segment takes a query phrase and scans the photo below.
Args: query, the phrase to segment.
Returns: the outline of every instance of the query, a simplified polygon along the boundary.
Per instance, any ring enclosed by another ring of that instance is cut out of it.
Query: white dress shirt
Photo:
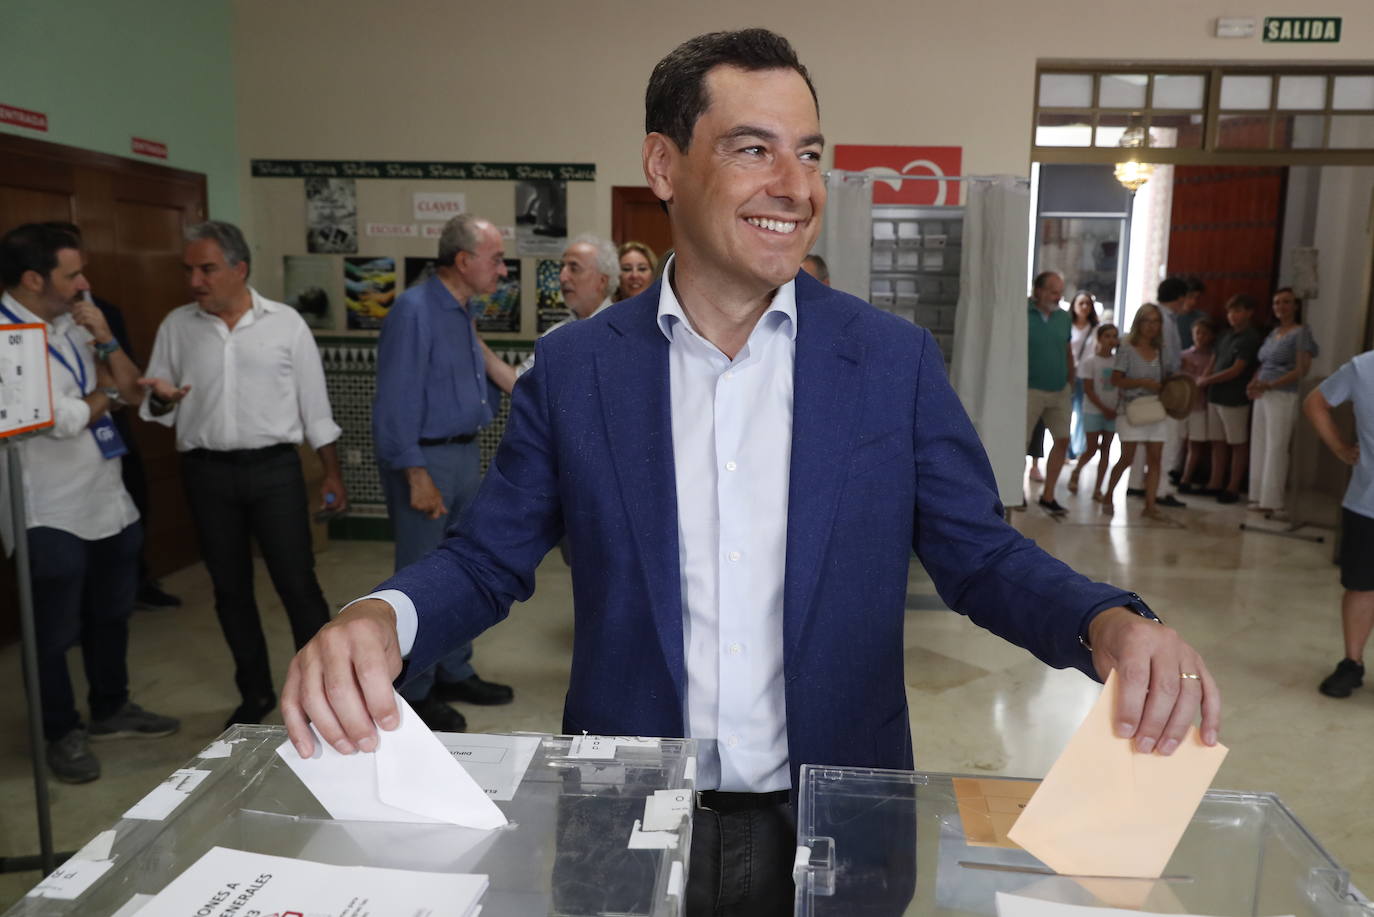
[[[3,297],[4,306],[24,323],[45,323],[49,345],[65,359],[67,367],[49,352],[48,361],[51,379],[54,426],[42,434],[20,441],[27,528],[51,527],[91,541],[116,535],[140,517],[122,482],[122,464],[118,458],[106,459],[88,427],[91,419],[90,408],[82,399],[96,388],[96,369],[90,335],[66,313],[46,323],[7,293]],[[12,543],[8,508],[4,522],[5,545]],[[3,489],[8,507],[8,479]],[[84,391],[79,381],[84,372]]]
[[[140,408],[140,417],[175,428],[178,452],[201,448],[220,451],[261,448],[282,443],[300,444],[304,439],[316,450],[335,441],[342,431],[332,417],[319,350],[305,322],[294,308],[265,298],[251,288],[252,305],[231,330],[224,321],[191,302],[170,312],[158,329],[146,376],[168,380],[175,386],[191,385],[190,393],[169,412],[155,417],[146,398]]]
[[[657,324],[669,341],[670,386],[687,688],[684,715],[688,736],[698,740],[697,788],[765,792],[790,788],[783,666],[783,601],[793,405],[796,311],[794,281],[782,286],[733,361],[693,329],[667,281],[661,287]],[[386,600],[396,611],[399,649],[408,655],[419,625],[412,600],[399,590],[385,590],[364,597]]]

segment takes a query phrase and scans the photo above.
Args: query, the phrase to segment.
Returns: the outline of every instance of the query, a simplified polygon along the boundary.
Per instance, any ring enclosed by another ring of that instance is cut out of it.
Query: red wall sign
[[[131,137],[132,152],[139,154],[162,159],[168,159],[168,148],[166,144],[159,142],[137,137]]]
[[[45,113],[36,112],[8,105],[0,104],[0,122],[6,123],[44,132],[48,131],[48,119]]]
[[[883,176],[912,175],[937,176],[959,176],[962,168],[962,147],[851,145],[836,145],[834,153],[834,167],[845,171],[866,172],[874,175],[874,204],[956,205],[960,203],[961,184],[957,182],[883,180]]]

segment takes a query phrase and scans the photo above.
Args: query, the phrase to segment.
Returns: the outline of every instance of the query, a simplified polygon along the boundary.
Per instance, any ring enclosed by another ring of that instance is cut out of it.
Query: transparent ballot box
[[[106,870],[75,899],[25,896],[8,915],[107,917],[121,911],[137,895],[154,895],[214,846],[343,866],[371,866],[434,872],[487,874],[490,883],[480,902],[482,917],[617,915],[676,917],[681,913],[692,819],[684,817],[674,831],[639,831],[648,799],[660,790],[692,790],[695,770],[694,743],[684,739],[619,739],[575,746],[571,737],[438,734],[441,741],[468,769],[511,822],[491,832],[448,825],[333,820],[275,751],[286,738],[284,727],[234,726],[116,822]],[[84,851],[57,871],[86,868]]]
[[[995,917],[997,892],[1075,905],[1228,917],[1368,917],[1374,911],[1343,871],[1274,794],[1208,791],[1160,880],[1060,877],[1004,836],[1037,781],[856,768],[802,766],[799,791],[796,914],[800,917]]]

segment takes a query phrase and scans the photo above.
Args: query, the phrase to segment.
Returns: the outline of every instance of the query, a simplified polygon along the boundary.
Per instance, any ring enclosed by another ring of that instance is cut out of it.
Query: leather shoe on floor
[[[145,710],[135,703],[127,700],[121,708],[112,715],[99,719],[93,719],[89,729],[89,736],[92,741],[122,738],[158,738],[173,734],[180,728],[179,719],[158,714]]]
[[[1156,506],[1171,508],[1185,508],[1187,504],[1172,495],[1159,496],[1156,501]]]
[[[466,733],[467,724],[464,716],[431,694],[422,701],[413,705],[414,711],[433,732]]]
[[[181,599],[164,591],[156,580],[149,580],[144,582],[139,586],[135,599],[135,608],[146,610],[179,607],[183,604]]]
[[[1051,514],[1056,516],[1067,514],[1067,509],[1057,502],[1057,500],[1040,498],[1037,504],[1043,509]]]
[[[265,716],[275,708],[277,701],[275,694],[271,694],[266,697],[243,701],[228,718],[223,728],[227,729],[237,724],[251,725],[261,723]]]
[[[1223,491],[1216,496],[1216,501],[1221,504],[1233,504],[1239,502],[1239,493],[1228,491]]]
[[[1127,487],[1126,493],[1128,497],[1145,497],[1145,490],[1142,488],[1131,488]]]
[[[76,784],[89,782],[98,778],[101,773],[100,762],[90,750],[87,740],[87,735],[84,729],[76,728],[57,740],[49,742],[46,749],[47,762],[55,778],[62,782]]]
[[[492,706],[510,703],[513,699],[513,690],[510,686],[485,681],[475,674],[464,680],[450,683],[436,682],[432,694],[442,701],[466,703],[483,706]]]

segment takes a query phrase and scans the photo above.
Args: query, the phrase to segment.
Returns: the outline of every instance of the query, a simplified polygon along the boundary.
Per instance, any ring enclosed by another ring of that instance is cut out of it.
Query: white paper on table
[[[108,829],[97,834],[81,848],[78,852],[73,855],[72,859],[96,861],[109,859],[113,844],[117,836],[117,829]]]
[[[276,751],[334,819],[346,820],[429,823],[448,823],[480,829],[498,828],[509,823],[501,811],[397,692],[393,692],[401,722],[394,731],[378,730],[378,746],[374,753],[341,754],[315,734],[316,755],[303,760],[288,739]]]
[[[123,818],[160,821],[169,816],[200,784],[212,772],[208,770],[188,769],[178,769],[137,803],[123,814]]]
[[[440,741],[451,754],[493,800],[511,801],[541,741],[539,736],[515,736],[472,734],[445,734]]]
[[[375,917],[469,917],[489,883],[486,875],[433,873],[359,866],[337,866],[216,847],[183,872],[137,912],[138,917],[184,917],[188,914],[213,917],[250,913],[332,915],[366,914]]]
[[[64,900],[74,900],[82,894],[114,864],[109,860],[80,860],[73,858],[57,868],[27,893],[27,897],[39,897]]]
[[[1134,910],[1074,905],[996,892],[996,908],[998,917],[1180,917],[1180,915],[1169,915],[1153,914]]]

